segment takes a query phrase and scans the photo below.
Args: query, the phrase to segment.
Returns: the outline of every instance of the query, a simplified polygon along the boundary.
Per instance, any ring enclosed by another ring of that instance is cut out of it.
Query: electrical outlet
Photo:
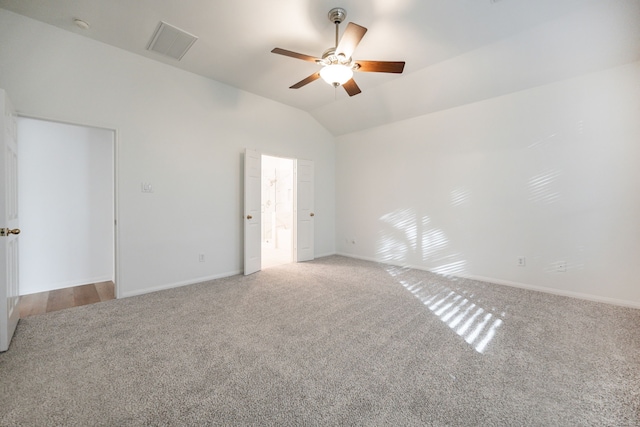
[[[556,271],[559,272],[566,272],[567,270],[567,265],[566,261],[560,261],[556,263]]]
[[[205,255],[203,254],[199,254],[199,262],[205,262]]]
[[[526,258],[523,256],[519,256],[517,259],[517,266],[519,266],[524,267],[526,264]]]

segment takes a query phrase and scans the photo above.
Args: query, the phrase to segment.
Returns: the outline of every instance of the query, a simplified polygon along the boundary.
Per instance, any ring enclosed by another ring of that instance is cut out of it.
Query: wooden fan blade
[[[364,72],[373,72],[396,73],[402,73],[406,62],[400,61],[361,61],[359,60],[355,62],[360,66],[355,71]]]
[[[275,48],[270,52],[274,53],[294,58],[316,63],[317,61],[321,60],[318,58],[303,54],[283,49],[279,48]]]
[[[336,54],[344,54],[347,59],[351,57],[354,51],[367,31],[367,28],[358,25],[351,22],[349,22],[345,31],[336,48]]]
[[[353,79],[351,79],[342,85],[346,91],[349,95],[349,96],[353,96],[358,94],[361,93],[361,90]]]
[[[307,84],[312,82],[320,78],[320,74],[321,73],[317,72],[313,74],[304,79],[297,83],[291,86],[290,89],[298,89],[306,85]]]

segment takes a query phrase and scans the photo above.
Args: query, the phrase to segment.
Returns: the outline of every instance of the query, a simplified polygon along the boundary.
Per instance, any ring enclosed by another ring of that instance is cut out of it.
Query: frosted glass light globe
[[[334,64],[323,67],[320,71],[320,75],[324,81],[334,86],[338,86],[343,84],[350,80],[353,76],[353,70],[348,66],[340,64]]]

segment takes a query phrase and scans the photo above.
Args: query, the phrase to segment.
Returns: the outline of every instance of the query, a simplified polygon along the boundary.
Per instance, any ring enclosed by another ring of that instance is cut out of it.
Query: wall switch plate
[[[153,191],[153,187],[151,183],[146,182],[142,182],[141,187],[141,191],[144,193],[152,193]]]
[[[522,267],[526,265],[526,258],[523,256],[519,256],[517,259],[517,265]]]
[[[199,262],[205,262],[205,255],[203,254],[199,254],[199,258],[198,256]]]

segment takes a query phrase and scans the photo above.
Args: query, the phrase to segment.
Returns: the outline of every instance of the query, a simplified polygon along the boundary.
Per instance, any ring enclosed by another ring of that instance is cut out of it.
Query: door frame
[[[285,159],[293,160],[293,169],[294,177],[293,182],[294,204],[293,208],[294,212],[293,219],[293,229],[292,233],[293,237],[293,251],[292,262],[295,263],[300,262],[298,251],[298,194],[298,161],[307,161],[314,164],[314,160],[308,160],[296,158],[297,157],[284,156],[277,154],[266,153],[259,150],[251,149],[246,146],[242,155],[243,160],[242,162],[243,168],[246,168],[246,152],[249,150],[259,153],[261,160],[263,155]],[[246,237],[247,206],[245,200],[243,208],[243,232],[245,236],[243,248],[243,258],[246,259],[246,248],[247,244]],[[246,198],[246,183],[243,179],[244,183],[242,189],[244,198]],[[242,176],[245,177],[247,171],[243,169]],[[260,221],[260,227],[262,227],[262,218]],[[260,167],[262,167],[262,162],[260,162]],[[256,271],[261,271],[262,267],[261,268]],[[260,171],[260,175],[262,175],[262,171]],[[263,257],[261,253],[259,257]],[[308,259],[304,259],[301,261],[305,261]],[[243,264],[243,270],[245,269]]]
[[[119,246],[119,163],[120,143],[119,132],[117,126],[102,123],[100,124],[74,121],[28,114],[17,112],[18,118],[26,118],[68,125],[86,127],[100,129],[113,132],[113,204],[113,217],[114,221],[113,228],[114,245],[113,250],[113,266],[114,290],[114,295],[116,299],[121,295],[119,271],[120,260],[119,255],[120,253]]]
[[[304,159],[300,159],[295,157],[276,155],[264,152],[260,152],[261,158],[266,155],[266,156],[290,160],[293,162],[293,196],[292,241],[292,263],[299,263],[299,243],[298,239],[299,235],[299,197],[298,192],[299,188],[298,175],[298,171],[299,161],[305,161]]]

